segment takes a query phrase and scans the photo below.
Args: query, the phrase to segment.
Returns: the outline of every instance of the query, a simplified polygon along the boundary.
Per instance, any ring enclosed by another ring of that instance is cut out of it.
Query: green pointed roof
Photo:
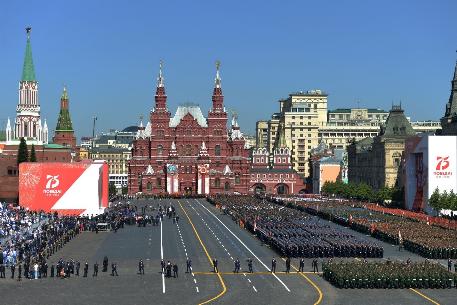
[[[63,92],[61,97],[61,107],[57,123],[56,130],[57,131],[74,131],[72,127],[72,123],[69,110],[68,107],[68,93],[66,89],[66,87],[64,87]],[[66,103],[62,102],[62,101],[66,101]]]
[[[56,131],[73,131],[71,118],[68,109],[61,109],[59,114],[58,123],[57,121]]]
[[[23,69],[21,81],[36,81],[35,73],[34,68],[32,55],[32,51],[30,39],[30,34],[31,28],[29,27],[26,29],[27,33],[27,39],[25,55]]]
[[[385,124],[381,129],[380,135],[385,138],[389,138],[393,137],[400,138],[405,138],[416,134],[410,123],[406,117],[403,109],[399,106],[393,105]]]

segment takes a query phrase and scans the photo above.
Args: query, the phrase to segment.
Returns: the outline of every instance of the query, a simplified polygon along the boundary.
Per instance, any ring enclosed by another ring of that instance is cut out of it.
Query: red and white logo
[[[449,160],[448,162],[449,156],[444,157],[440,156],[437,156],[437,160],[438,162],[436,166],[436,170],[438,171],[440,170],[444,170],[448,168],[449,166]]]
[[[208,164],[203,164],[205,165],[198,165],[198,169],[200,174],[206,174],[208,172],[209,166]]]
[[[47,175],[47,178],[46,189],[53,189],[59,186],[60,182],[58,178],[59,178],[59,175],[54,176],[52,175]]]
[[[448,169],[450,165],[449,156],[437,156],[436,159],[437,161],[435,171],[432,173],[438,178],[448,178],[453,175],[453,172],[449,169]]]

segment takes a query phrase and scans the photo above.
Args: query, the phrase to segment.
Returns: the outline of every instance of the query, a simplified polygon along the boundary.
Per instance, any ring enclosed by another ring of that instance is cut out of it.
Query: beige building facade
[[[378,190],[383,187],[401,187],[399,174],[401,170],[401,161],[403,152],[405,149],[405,140],[410,137],[416,134],[411,124],[404,115],[403,109],[399,106],[393,106],[386,121],[386,125],[381,128],[379,135],[373,138],[366,138],[360,141],[351,143],[348,148],[348,176],[349,182],[356,183],[365,183],[371,186],[373,189]]]
[[[91,159],[96,160],[104,160],[108,163],[109,169],[109,182],[112,183],[119,189],[128,185],[128,163],[132,156],[130,148],[122,148],[116,147],[102,148],[96,147],[91,154]]]
[[[270,120],[258,121],[256,125],[256,141],[257,147],[266,147],[271,154],[281,128],[285,129],[286,144],[291,150],[293,168],[299,173],[306,177],[310,175],[309,161],[311,150],[317,146],[321,140],[328,145],[340,149],[346,149],[349,144],[354,141],[359,141],[367,137],[372,138],[376,137],[380,132],[390,112],[379,109],[359,108],[347,108],[328,110],[328,95],[319,89],[310,91],[291,93],[288,98],[279,101],[281,111],[273,114]],[[441,128],[440,122],[432,121],[411,122],[411,126],[416,133],[428,132],[433,133]]]

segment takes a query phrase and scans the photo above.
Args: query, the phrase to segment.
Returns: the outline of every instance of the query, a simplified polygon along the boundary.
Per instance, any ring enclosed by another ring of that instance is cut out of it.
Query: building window
[[[186,150],[185,155],[187,156],[191,156],[192,154],[192,145],[188,144],[187,146],[186,144]]]
[[[147,183],[147,187],[146,187],[148,191],[151,191],[152,189],[152,184],[153,183],[149,182]]]
[[[215,154],[216,156],[220,156],[221,154],[221,148],[219,144],[215,146]]]
[[[164,130],[158,130],[157,133],[158,138],[163,138],[164,136]]]
[[[157,148],[157,153],[158,155],[162,155],[163,153],[163,146],[162,145],[158,145]]]
[[[159,187],[163,186],[162,185],[161,178],[157,178],[156,181],[156,185]]]
[[[240,176],[238,173],[235,177],[235,184],[240,184],[241,182]]]
[[[225,182],[225,183],[224,187],[225,191],[229,191],[230,189],[230,183],[229,182]]]
[[[217,189],[218,188],[220,187],[220,178],[215,178],[214,185]]]

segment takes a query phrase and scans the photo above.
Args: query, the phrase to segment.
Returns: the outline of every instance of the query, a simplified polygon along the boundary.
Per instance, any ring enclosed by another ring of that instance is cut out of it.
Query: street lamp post
[[[92,136],[91,155],[91,160],[93,157],[93,151],[95,139],[95,126],[97,118],[97,116],[93,116],[93,125]]]

